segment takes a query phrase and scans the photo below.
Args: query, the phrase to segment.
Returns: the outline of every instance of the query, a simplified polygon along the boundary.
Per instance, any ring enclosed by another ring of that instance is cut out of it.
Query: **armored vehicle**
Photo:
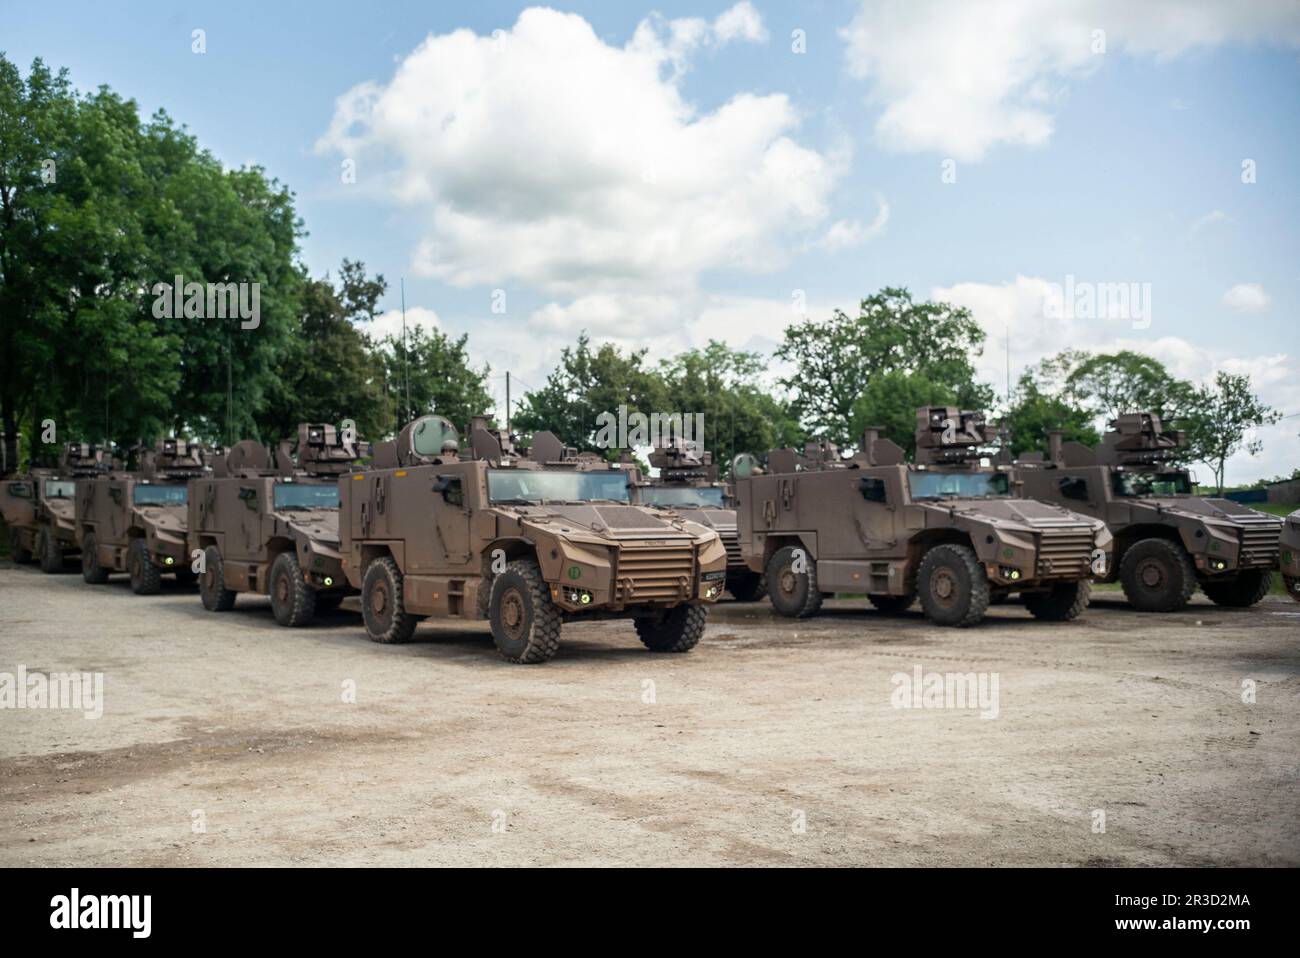
[[[201,553],[199,584],[201,600],[209,611],[230,611],[239,592],[269,594],[274,617],[280,625],[294,627],[309,624],[316,612],[332,610],[350,593],[341,563],[338,527],[339,477],[353,470],[358,458],[357,444],[330,424],[299,424],[296,450],[285,440],[273,458],[266,448],[253,440],[244,440],[213,462],[213,475],[190,481],[188,499],[188,545],[191,555]]]
[[[604,617],[633,618],[640,639],[651,651],[684,652],[695,646],[704,631],[707,606],[722,594],[726,552],[715,531],[683,518],[630,504],[627,473],[616,464],[585,462],[571,455],[551,432],[537,433],[529,450],[517,450],[507,435],[489,428],[481,416],[471,426],[467,456],[461,457],[459,435],[447,419],[427,415],[405,426],[394,441],[376,444],[370,470],[340,478],[340,525],[344,570],[350,584],[359,590],[367,634],[379,643],[408,641],[419,619],[431,616],[490,620],[495,646],[507,660],[518,663],[545,662],[557,652],[563,621]]]
[[[1212,601],[1220,605],[1243,607],[1257,603],[1271,588],[1271,570],[1278,561],[1281,520],[1227,500],[1195,496],[1189,472],[1175,464],[1185,439],[1179,431],[1167,429],[1153,413],[1133,413],[1119,416],[1096,449],[1074,442],[1062,443],[1059,431],[1051,435],[1048,459],[1039,454],[1021,457],[1016,472],[1026,496],[1058,503],[1106,522],[1115,540],[1115,560],[1104,580],[1119,580],[1130,603],[1139,611],[1172,612],[1186,605],[1198,584]]]
[[[658,478],[644,478],[636,471],[631,491],[633,503],[666,508],[717,532],[727,552],[725,588],[737,600],[747,602],[757,600],[765,592],[762,576],[749,570],[740,553],[734,498],[719,478],[717,466],[708,452],[698,454],[689,444],[674,440],[661,445],[650,454],[649,463],[660,471]]]
[[[66,558],[77,556],[78,549],[75,532],[74,513],[75,484],[77,478],[96,474],[100,467],[101,454],[92,446],[70,442],[63,448],[58,469],[36,469],[9,478],[0,485],[0,510],[10,527],[13,559],[21,564],[35,558],[45,573],[63,572]]]
[[[162,573],[174,573],[178,582],[189,585],[195,578],[186,554],[186,522],[187,480],[205,475],[201,449],[197,444],[171,438],[158,441],[153,449],[141,450],[139,472],[122,471],[120,462],[114,462],[115,469],[97,477],[78,479],[76,488],[75,517],[77,540],[82,552],[82,576],[87,583],[103,584],[112,572],[127,572],[135,594],[154,594],[160,590]]]
[[[1280,541],[1280,569],[1284,585],[1288,594],[1296,601],[1300,601],[1300,509],[1286,518]]]
[[[992,443],[992,432],[979,414],[948,407],[923,407],[918,412],[916,464],[905,464],[903,450],[872,427],[864,432],[861,451],[845,460],[831,443],[809,443],[801,455],[791,448],[768,453],[766,473],[736,480],[741,551],[752,571],[766,573],[768,593],[778,613],[802,618],[819,612],[824,596],[837,592],[865,593],[879,611],[893,613],[908,609],[919,596],[925,614],[938,625],[969,626],[980,621],[990,603],[1019,592],[1032,615],[1045,620],[1071,620],[1087,606],[1093,570],[1105,564],[1110,538],[1102,522],[1051,504],[1015,498],[1009,465],[992,464],[981,450]]]

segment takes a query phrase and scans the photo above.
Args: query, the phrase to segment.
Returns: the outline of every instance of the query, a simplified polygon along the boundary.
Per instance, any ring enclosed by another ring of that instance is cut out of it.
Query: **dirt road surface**
[[[689,655],[654,655],[642,649],[629,623],[566,625],[563,649],[547,666],[512,666],[497,658],[484,624],[423,624],[411,645],[381,646],[367,641],[357,614],[342,609],[310,629],[276,627],[266,600],[242,596],[230,614],[207,613],[193,590],[167,583],[158,597],[136,597],[120,576],[105,586],[0,563],[0,673],[103,673],[103,717],[46,708],[0,709],[0,865],[1010,865],[1300,865],[1300,604],[1272,596],[1255,610],[1223,610],[1204,601],[1173,615],[1138,615],[1111,592],[1073,624],[1038,623],[1017,605],[996,606],[982,626],[962,631],[931,627],[917,611],[891,619],[850,600],[829,603],[827,615],[799,622],[778,618],[763,604],[717,606],[702,644]],[[922,678],[972,673],[985,685],[984,705],[932,708],[903,686],[920,668]]]

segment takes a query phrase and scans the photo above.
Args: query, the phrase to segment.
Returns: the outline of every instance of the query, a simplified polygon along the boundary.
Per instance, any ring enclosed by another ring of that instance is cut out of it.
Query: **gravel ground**
[[[916,612],[890,619],[853,600],[832,602],[820,618],[798,622],[775,617],[766,604],[716,606],[702,644],[690,655],[651,655],[626,622],[567,626],[560,656],[546,666],[516,667],[497,659],[485,624],[424,623],[411,645],[382,647],[366,640],[358,615],[344,608],[309,629],[277,628],[265,599],[242,597],[230,614],[207,613],[194,592],[168,583],[159,597],[135,597],[121,576],[104,587],[0,562],[0,671],[103,673],[103,717],[66,709],[0,709],[0,865],[688,864],[963,865],[1298,865],[1300,853],[1300,605],[1272,596],[1254,610],[1223,610],[1198,599],[1182,614],[1142,616],[1109,592],[1074,624],[1037,623],[1018,605],[995,607],[983,625],[964,631],[933,628]],[[901,681],[921,673],[977,673],[998,696],[975,708],[895,708]]]

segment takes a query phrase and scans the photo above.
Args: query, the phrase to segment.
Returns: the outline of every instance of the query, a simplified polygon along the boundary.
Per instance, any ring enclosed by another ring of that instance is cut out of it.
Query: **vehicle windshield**
[[[273,497],[275,510],[282,511],[321,509],[337,509],[339,505],[339,497],[337,484],[318,484],[278,483],[274,486]]]
[[[47,480],[44,483],[44,495],[46,499],[57,498],[69,499],[74,497],[75,493],[75,482],[71,481]]]
[[[489,470],[488,475],[489,501],[493,503],[530,503],[546,501],[560,501],[565,502],[599,500],[611,500],[624,503],[629,502],[627,474],[622,471],[580,472],[528,470]]]
[[[649,486],[640,488],[640,499],[644,504],[663,506],[689,506],[715,508],[724,508],[723,489],[716,487],[680,487]]]
[[[136,484],[133,488],[133,503],[138,506],[160,506],[185,504],[187,500],[187,487],[183,485],[166,485]]]
[[[1186,495],[1191,495],[1191,483],[1189,473],[1185,471],[1176,471],[1153,473],[1125,472],[1116,471],[1112,473],[1112,486],[1113,494],[1118,497],[1136,497]]]
[[[912,500],[942,498],[991,498],[1008,496],[1010,489],[1009,479],[1004,472],[946,472],[914,471],[908,473],[909,490]]]

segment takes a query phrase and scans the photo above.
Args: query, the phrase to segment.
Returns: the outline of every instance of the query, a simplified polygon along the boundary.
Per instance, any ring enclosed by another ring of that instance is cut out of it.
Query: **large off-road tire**
[[[385,557],[373,560],[366,568],[362,583],[361,605],[366,630],[371,640],[380,643],[402,643],[410,641],[419,618],[405,611],[403,576],[392,557]]]
[[[136,595],[156,595],[161,589],[161,571],[153,562],[149,555],[146,541],[142,538],[137,538],[132,541],[128,550],[127,564],[131,587]]]
[[[805,618],[816,614],[821,608],[823,596],[818,587],[816,575],[816,563],[802,547],[787,547],[780,548],[769,560],[766,569],[766,575],[768,594],[776,611],[788,617]],[[803,552],[804,572],[795,572],[796,552]]]
[[[700,605],[683,605],[676,606],[660,615],[635,618],[635,628],[642,642],[651,652],[681,653],[690,651],[698,644],[704,632],[707,620],[707,608]]]
[[[219,612],[229,611],[234,607],[237,593],[225,587],[224,562],[217,545],[209,545],[204,552],[205,571],[199,576],[199,588],[202,604],[208,611]]]
[[[37,551],[41,571],[50,574],[62,572],[64,567],[63,552],[52,532],[48,526],[43,526],[38,534]]]
[[[494,642],[500,654],[509,661],[520,664],[537,664],[551,659],[558,651],[562,625],[561,611],[555,606],[537,563],[529,558],[510,562],[504,571],[493,579],[489,615]]]
[[[83,580],[89,584],[103,584],[108,581],[109,573],[100,563],[98,558],[96,537],[93,533],[86,533],[83,541],[81,561]]]
[[[1286,591],[1295,601],[1300,602],[1300,577],[1296,577],[1283,575],[1282,580]]]
[[[1138,541],[1126,550],[1120,564],[1120,579],[1126,596],[1133,607],[1144,612],[1174,612],[1186,606],[1197,585],[1193,564],[1182,546],[1163,538],[1148,538]]]
[[[12,561],[17,564],[26,564],[31,562],[34,556],[32,551],[21,545],[21,534],[16,530],[10,527],[9,532],[9,538]]]
[[[1242,608],[1253,606],[1263,599],[1272,588],[1272,572],[1265,570],[1248,570],[1240,573],[1231,581],[1212,583],[1202,583],[1202,589],[1207,597],[1220,606]]]
[[[884,614],[899,614],[909,609],[918,598],[915,593],[904,595],[869,594],[868,599],[875,608]]]
[[[1091,583],[1085,579],[1055,584],[1049,591],[1028,593],[1023,596],[1024,605],[1035,618],[1047,621],[1072,621],[1088,607],[1091,593]]]
[[[288,627],[299,627],[309,624],[314,617],[316,606],[316,592],[305,582],[295,552],[287,551],[277,556],[271,566],[268,583],[273,614],[278,624]]]
[[[761,598],[766,591],[766,586],[763,574],[746,571],[727,572],[725,580],[725,587],[735,600],[741,602],[753,602]]]
[[[937,624],[955,627],[969,627],[979,622],[987,610],[990,598],[990,588],[986,572],[975,553],[969,546],[958,544],[941,544],[930,549],[923,558],[918,571],[918,591],[925,615]]]

